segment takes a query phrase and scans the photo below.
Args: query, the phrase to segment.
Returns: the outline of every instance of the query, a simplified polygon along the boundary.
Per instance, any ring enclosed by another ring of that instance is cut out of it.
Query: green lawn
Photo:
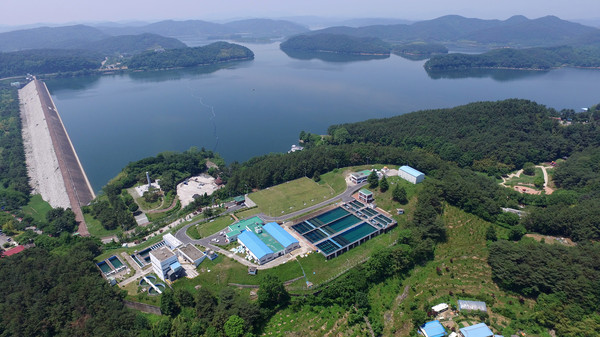
[[[288,182],[249,194],[249,198],[256,203],[260,211],[268,215],[275,216],[291,213],[319,203],[323,201],[331,198],[345,190],[345,186],[340,190],[341,185],[339,179],[344,179],[340,176],[339,178],[335,176],[332,172],[332,176],[324,178],[322,183],[317,183],[310,179],[305,177]],[[322,175],[327,176],[327,174]]]
[[[84,218],[90,235],[100,238],[108,236],[115,235],[122,231],[121,229],[108,230],[103,227],[100,221],[96,219],[90,214],[84,214]]]
[[[46,221],[46,214],[53,208],[47,202],[42,199],[41,195],[37,194],[32,195],[27,205],[23,207],[23,211],[25,215],[28,215],[32,217],[37,221]]]
[[[208,222],[200,223],[194,226],[190,226],[187,231],[187,234],[194,239],[198,239],[209,236],[218,232],[230,225],[234,222],[233,218],[227,214],[226,216],[222,216]]]
[[[518,177],[514,177],[507,180],[505,184],[509,186],[524,185],[532,185],[529,187],[535,188],[534,183],[535,179],[539,177],[543,178],[543,173],[541,168],[536,167],[534,176],[530,176],[523,174],[522,174]]]

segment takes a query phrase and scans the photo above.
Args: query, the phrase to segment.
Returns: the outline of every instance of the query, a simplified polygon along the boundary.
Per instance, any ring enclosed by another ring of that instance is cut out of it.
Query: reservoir
[[[256,53],[253,61],[184,70],[146,72],[47,80],[47,85],[94,191],[98,191],[128,163],[164,151],[183,151],[193,146],[216,151],[229,163],[272,152],[285,152],[297,141],[300,131],[325,134],[329,125],[392,116],[419,110],[450,107],[476,101],[524,98],[558,109],[568,108],[578,110],[600,102],[597,86],[600,81],[600,70],[564,68],[547,72],[499,70],[472,71],[467,74],[428,74],[423,67],[424,61],[411,61],[392,54],[389,58],[369,60],[328,55],[324,60],[313,56],[291,57],[279,50],[279,43],[266,44],[244,44]]]

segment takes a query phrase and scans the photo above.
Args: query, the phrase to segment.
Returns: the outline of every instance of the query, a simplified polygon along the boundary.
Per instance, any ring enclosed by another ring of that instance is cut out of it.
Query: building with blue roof
[[[462,336],[463,337],[492,337],[495,335],[494,334],[485,323],[481,323],[459,329]]]
[[[431,321],[426,323],[419,328],[419,331],[426,337],[440,337],[447,336],[445,329],[438,319],[434,321]]]
[[[237,237],[238,242],[245,246],[249,253],[259,264],[263,264],[270,261],[276,257],[275,253],[253,232],[248,230],[243,230]]]
[[[284,229],[275,222],[264,224],[263,229],[276,240],[284,247],[284,255],[300,247],[299,241],[290,234]]]
[[[406,180],[414,184],[420,183],[424,180],[425,174],[409,166],[405,165],[399,168],[398,172],[398,176],[405,180]]]

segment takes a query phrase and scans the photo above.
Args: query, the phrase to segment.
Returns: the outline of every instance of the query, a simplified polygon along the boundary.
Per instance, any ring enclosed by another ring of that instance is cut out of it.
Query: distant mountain
[[[98,29],[83,25],[73,25],[75,26],[53,27],[44,27],[0,33],[0,51],[14,51],[32,49],[41,49],[45,48],[64,49],[94,41],[98,41],[110,37]]]
[[[180,21],[168,20],[141,26],[133,27],[99,27],[105,34],[116,35],[150,33],[177,38],[182,37],[211,38],[247,37],[254,38],[279,38],[307,32],[308,28],[292,22],[283,20],[259,19],[247,19],[222,24],[198,20],[194,20]]]
[[[346,35],[324,34],[306,35],[297,35],[280,44],[280,48],[285,52],[324,52],[357,55],[389,55],[391,48],[389,44],[377,38],[361,37],[355,37]]]
[[[462,17],[455,15],[450,15],[431,20],[417,22],[410,25],[403,24],[389,25],[376,25],[357,28],[347,27],[333,27],[311,32],[311,34],[325,33],[350,35],[360,37],[376,37],[387,41],[403,43],[418,41],[438,43],[460,43],[466,45],[473,45],[527,47],[539,46],[543,47],[577,43],[582,44],[597,40],[600,35],[600,29],[566,21],[553,16],[530,20],[523,16],[515,16],[503,21],[499,20],[486,20]]]
[[[336,25],[343,26],[356,27],[360,27],[374,25],[384,25],[407,24],[411,24],[415,22],[413,21],[403,19],[387,18],[356,18],[354,19],[350,19],[341,21]]]
[[[99,41],[90,42],[83,44],[79,47],[81,49],[97,51],[106,54],[137,54],[148,50],[186,48],[184,43],[176,39],[148,33],[136,35],[125,35],[109,37]]]

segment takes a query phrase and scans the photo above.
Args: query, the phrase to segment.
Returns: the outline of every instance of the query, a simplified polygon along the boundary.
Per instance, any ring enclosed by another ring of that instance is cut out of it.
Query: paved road
[[[266,269],[274,267],[286,262],[294,257],[288,253],[285,257],[281,257],[262,265],[257,265],[237,255],[218,246],[212,244],[211,239],[214,236],[198,239],[193,239],[188,236],[186,232],[188,228],[202,222],[204,222],[208,219],[201,219],[185,226],[176,233],[175,232],[175,237],[185,244],[194,244],[203,246],[216,252],[219,254],[235,259],[242,264],[249,266],[253,266],[259,269]],[[303,214],[308,213],[330,204],[336,200],[340,199],[344,202],[353,200],[352,195],[368,183],[366,182],[356,185],[348,186],[344,192],[334,197],[317,204],[298,211],[277,217],[268,216],[263,213],[256,214],[266,222],[278,222],[285,221]]]

